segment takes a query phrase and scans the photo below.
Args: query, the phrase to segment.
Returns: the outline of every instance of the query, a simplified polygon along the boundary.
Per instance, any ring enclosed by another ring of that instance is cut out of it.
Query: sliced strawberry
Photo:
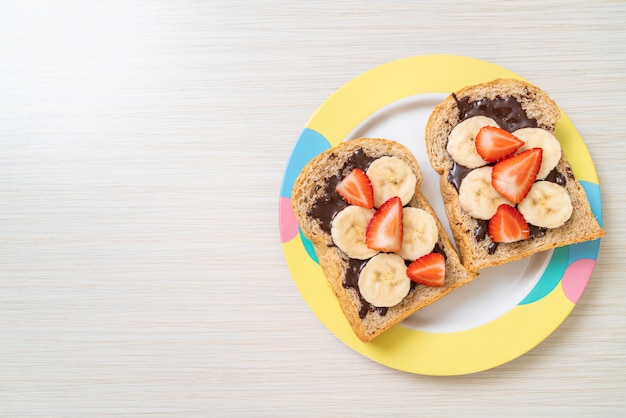
[[[407,268],[406,274],[414,282],[428,286],[436,287],[440,287],[444,285],[445,273],[445,259],[442,253],[432,252],[412,262]]]
[[[351,171],[349,175],[342,180],[336,187],[336,190],[339,194],[347,203],[371,209],[374,205],[373,189],[369,178],[365,172],[358,168],[356,168]]]
[[[513,203],[518,203],[523,200],[534,183],[542,161],[542,148],[532,148],[498,162],[494,166],[492,172],[492,185],[496,191]]]
[[[490,219],[488,227],[488,231],[492,241],[497,242],[510,243],[530,238],[530,229],[522,214],[515,208],[507,204],[503,204],[498,207],[495,215]]]
[[[400,250],[403,236],[403,209],[401,200],[398,196],[394,196],[381,205],[372,218],[369,223],[366,232],[366,246],[377,251],[390,252],[396,252]]]
[[[486,162],[494,162],[499,161],[511,155],[525,144],[523,141],[507,131],[501,128],[492,126],[484,126],[478,133],[475,141],[475,145],[478,153]]]

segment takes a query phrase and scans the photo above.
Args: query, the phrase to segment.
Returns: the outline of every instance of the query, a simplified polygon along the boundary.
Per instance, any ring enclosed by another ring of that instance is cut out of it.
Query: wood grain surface
[[[625,197],[626,1],[379,1],[110,1],[0,1],[0,417],[190,416],[623,416],[626,412],[626,262]],[[531,352],[501,367],[468,376],[433,378],[395,371],[363,357],[339,341],[320,323],[302,299],[286,267],[278,232],[278,195],[286,162],[304,124],[322,102],[339,87],[364,71],[398,58],[437,53],[471,56],[506,67],[545,89],[569,116],[585,140],[600,179],[606,229],[597,264],[583,297],[561,327]]]

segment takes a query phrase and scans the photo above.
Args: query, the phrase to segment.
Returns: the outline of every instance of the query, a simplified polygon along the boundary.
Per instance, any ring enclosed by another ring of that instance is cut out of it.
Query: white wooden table
[[[417,2],[291,1],[113,1],[3,1],[0,7],[0,416],[453,416],[619,416],[626,413],[626,261],[624,139],[626,135],[626,3],[622,1]],[[318,106],[341,85],[370,68],[400,58],[434,53],[457,54],[489,61],[516,72],[549,92],[578,128],[595,163],[601,187],[606,232],[595,269],[583,297],[561,327],[535,349],[508,364],[478,374],[440,378],[401,373],[367,359],[335,339],[304,303],[285,265],[278,232],[278,193],[285,165],[301,129]]]

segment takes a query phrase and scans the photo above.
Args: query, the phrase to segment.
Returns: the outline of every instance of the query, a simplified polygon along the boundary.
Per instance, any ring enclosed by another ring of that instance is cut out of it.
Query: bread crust
[[[318,155],[305,166],[295,181],[292,193],[292,206],[302,232],[311,242],[323,270],[344,314],[357,337],[366,343],[420,309],[431,304],[453,290],[477,278],[477,273],[468,271],[462,264],[452,244],[430,204],[420,192],[423,177],[416,159],[407,148],[396,142],[379,138],[360,138],[345,142]],[[370,310],[363,319],[358,315],[362,305],[357,290],[342,286],[349,263],[349,257],[333,244],[330,234],[324,231],[317,219],[307,214],[318,197],[323,194],[325,186],[331,177],[339,173],[346,160],[361,148],[370,157],[394,156],[403,160],[411,167],[417,179],[415,193],[408,205],[426,210],[435,218],[439,231],[437,244],[446,253],[446,272],[445,285],[440,288],[418,285],[397,305],[388,309],[384,316],[377,310]]]
[[[486,83],[464,87],[435,107],[426,125],[425,138],[426,147],[431,165],[441,175],[440,188],[451,230],[464,265],[470,270],[475,271],[528,257],[536,253],[553,248],[596,239],[602,237],[604,233],[594,216],[584,189],[575,178],[570,165],[563,153],[556,169],[566,177],[566,189],[571,199],[573,208],[572,216],[563,226],[547,230],[543,236],[513,243],[499,243],[494,253],[490,255],[488,249],[492,242],[488,235],[480,242],[473,236],[479,223],[460,207],[457,189],[448,180],[448,176],[453,166],[453,160],[446,150],[447,141],[451,131],[460,121],[460,113],[456,101],[467,98],[472,102],[485,98],[512,97],[517,100],[528,117],[536,119],[538,127],[553,133],[560,118],[560,110],[554,101],[541,89],[525,81],[513,79],[497,79]]]

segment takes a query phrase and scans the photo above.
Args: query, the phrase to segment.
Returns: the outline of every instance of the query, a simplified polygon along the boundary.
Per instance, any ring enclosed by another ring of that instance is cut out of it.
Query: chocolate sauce
[[[530,238],[538,238],[542,237],[546,234],[547,230],[548,229],[544,227],[540,227],[530,224],[529,223],[530,233]]]
[[[364,267],[368,260],[361,260],[349,258],[348,263],[348,267],[345,273],[343,283],[342,283],[344,288],[353,288],[358,290],[358,279],[361,271],[363,267]]]
[[[320,187],[325,187],[323,193],[313,204],[307,212],[308,215],[318,220],[321,228],[324,232],[330,234],[332,220],[336,214],[348,206],[348,203],[344,201],[336,191],[336,187],[340,180],[339,175],[334,175],[327,180],[326,186],[320,185],[316,186],[318,191]]]
[[[456,163],[456,161],[453,161],[453,166],[448,175],[447,179],[455,188],[458,194],[462,181],[465,177],[472,169],[466,167]]]
[[[545,180],[559,185],[564,187],[566,184],[566,177],[562,174],[555,168],[546,176]]]
[[[366,155],[362,149],[358,149],[346,160],[339,173],[328,178],[325,184],[319,184],[316,191],[323,187],[324,192],[313,204],[307,212],[308,215],[318,220],[321,228],[325,232],[330,234],[332,221],[335,215],[348,205],[336,191],[336,185],[355,168],[359,168],[365,172],[374,159]]]
[[[477,223],[477,227],[474,231],[474,237],[477,242],[483,241],[487,237],[489,228],[489,220],[475,219]],[[494,254],[498,246],[498,243],[492,241],[488,246],[487,250],[489,255]]]
[[[362,320],[367,314],[367,313],[376,309],[362,297],[358,285],[358,280],[361,270],[366,264],[368,260],[359,260],[350,258],[348,261],[348,267],[345,273],[343,283],[342,282],[344,288],[352,288],[356,290],[361,303],[361,307],[359,311],[359,316]],[[381,316],[387,314],[387,308],[378,308]]]
[[[442,254],[444,256],[444,260],[447,260],[447,255],[444,250],[440,247],[438,243],[436,243],[432,251],[433,252]]]
[[[360,292],[358,281],[361,270],[366,265],[369,260],[359,260],[350,258],[348,261],[348,267],[344,275],[343,288],[352,288],[357,291],[361,305],[359,312],[359,316],[362,320],[368,313],[377,310],[381,316],[387,315],[388,307],[376,307],[372,305],[364,299]]]
[[[478,225],[474,232],[474,236],[477,242],[483,241],[486,237],[488,232],[489,220],[486,220],[476,219]]]
[[[457,104],[459,111],[459,120],[461,121],[476,116],[486,116],[496,121],[500,127],[510,132],[523,128],[529,127],[536,128],[538,124],[536,119],[528,117],[522,107],[519,101],[512,97],[503,97],[498,96],[493,99],[485,98],[472,102],[469,101],[469,97],[465,97],[459,100],[454,93],[452,95]]]

